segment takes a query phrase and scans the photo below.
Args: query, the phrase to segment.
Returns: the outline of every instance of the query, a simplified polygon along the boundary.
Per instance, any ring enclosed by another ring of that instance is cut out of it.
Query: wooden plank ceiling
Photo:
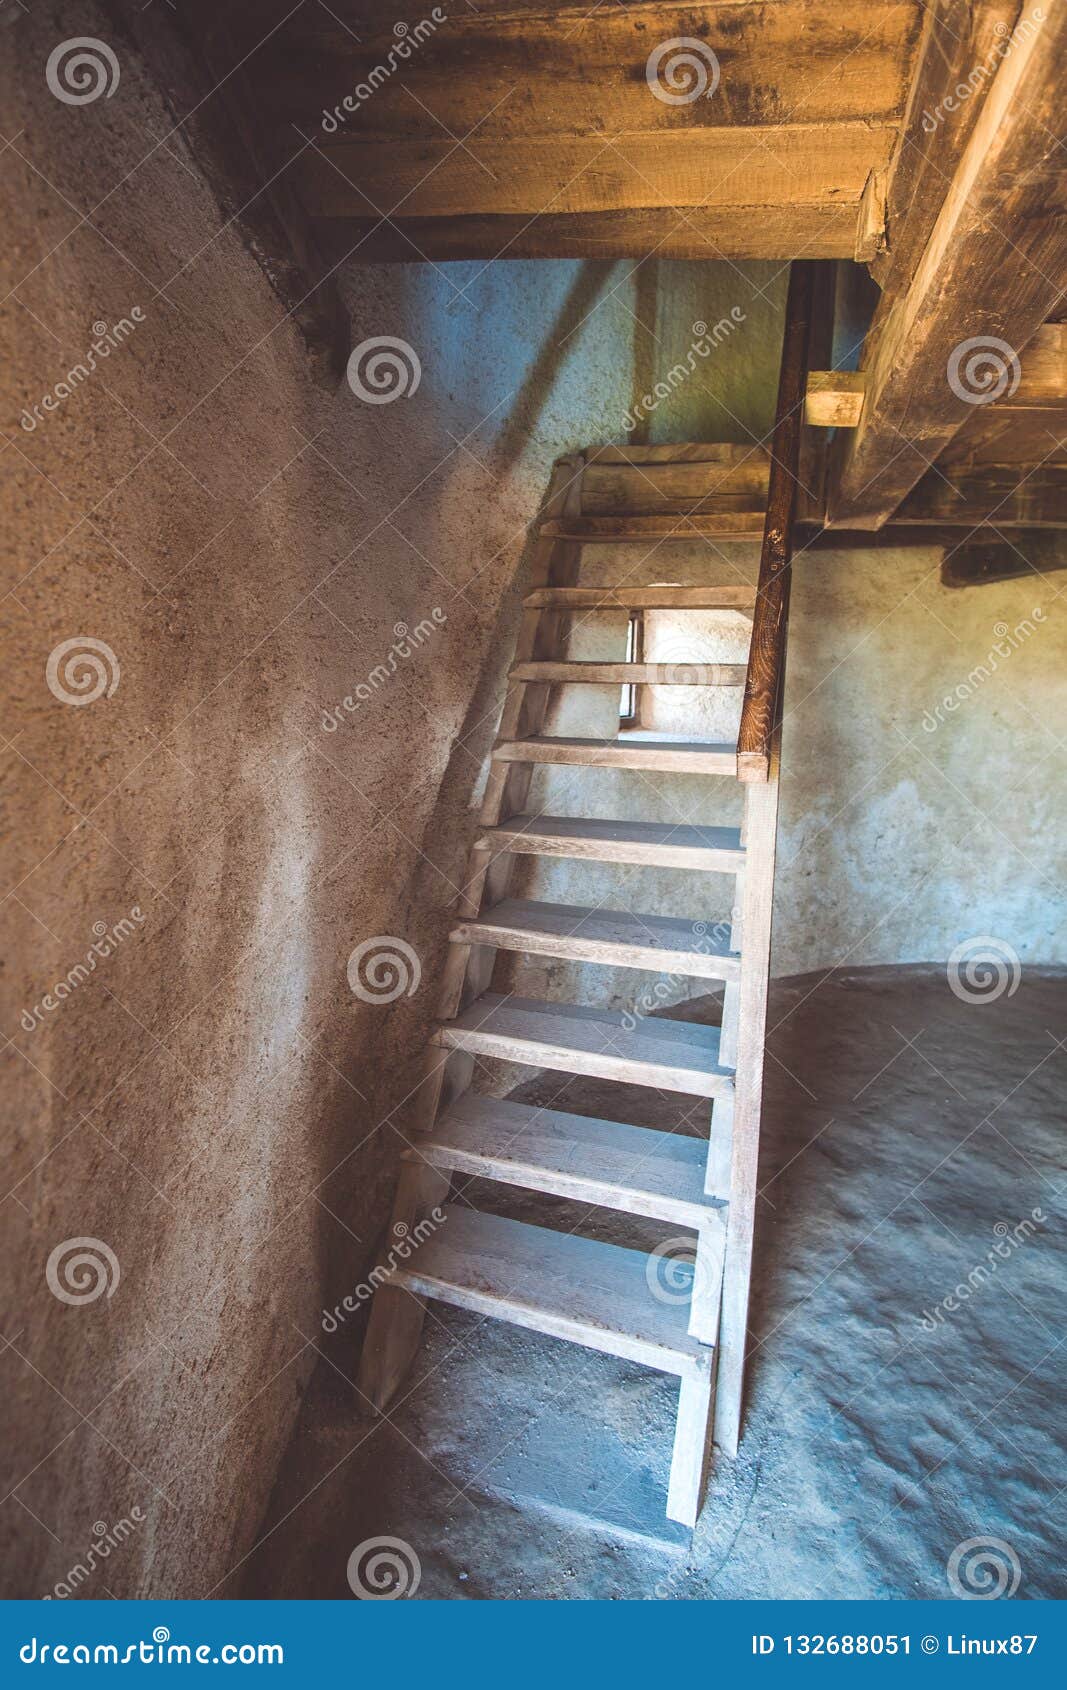
[[[825,521],[836,529],[877,528],[887,523],[1067,525],[1067,123],[1060,82],[1067,55],[1067,0],[717,0],[681,5],[659,0],[485,0],[447,10],[422,3],[403,25],[378,0],[192,0],[187,26],[214,85],[232,105],[258,183],[252,202],[270,201],[311,281],[303,299],[326,296],[335,255],[365,262],[540,257],[859,259],[881,289],[850,397],[829,446]],[[966,388],[996,377],[984,360],[990,340],[1008,362],[1006,394]]]
[[[918,0],[720,0],[676,6],[657,0],[594,6],[583,0],[551,6],[489,0],[477,10],[458,6],[438,25],[427,5],[398,36],[391,10],[342,4],[303,6],[249,60],[257,116],[300,154],[293,175],[311,218],[344,221],[346,246],[365,236],[363,258],[578,256],[770,257],[855,255],[865,186],[887,166],[901,128],[923,9]]]

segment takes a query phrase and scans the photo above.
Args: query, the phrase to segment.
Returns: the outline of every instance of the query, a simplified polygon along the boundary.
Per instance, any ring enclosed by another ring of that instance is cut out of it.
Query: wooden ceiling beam
[[[641,208],[617,211],[439,217],[360,217],[317,219],[315,224],[323,249],[337,261],[349,256],[358,263],[515,259],[639,259],[648,255],[682,260],[755,259],[786,260],[799,249],[816,258],[852,257],[858,211],[852,203],[785,206],[730,205],[713,208]]]
[[[994,465],[937,467],[926,474],[892,515],[893,526],[932,526],[1064,529],[1067,525],[1067,463],[1047,463],[1036,466]]]
[[[313,220],[345,224],[343,239],[366,260],[526,257],[640,257],[731,258],[848,257],[877,248],[882,228],[885,169],[898,136],[922,14],[921,0],[866,0],[862,9],[833,0],[696,0],[684,5],[642,0],[607,7],[492,4],[477,10],[427,11],[418,28],[397,36],[391,24],[359,22],[359,40],[324,8],[301,9],[251,60],[263,122],[305,148],[292,169],[302,200]]]
[[[622,4],[584,6],[579,15],[552,6],[502,15],[492,6],[424,8],[421,24],[398,36],[392,14],[354,36],[321,7],[302,8],[252,59],[264,116],[312,132],[317,125],[331,132],[333,115],[351,138],[407,141],[415,134],[523,138],[538,135],[610,136],[651,129],[744,128],[845,122],[900,124],[922,13],[920,0],[867,0],[856,6],[837,0],[698,0],[676,5],[659,0]],[[434,9],[449,15],[435,22]]]
[[[1019,0],[925,0],[922,29],[909,89],[903,125],[890,162],[886,190],[886,249],[874,255],[869,268],[882,289],[895,294],[911,275],[936,222],[948,182],[967,143],[1019,11]]]
[[[434,219],[505,217],[529,219],[659,211],[672,214],[666,230],[714,258],[716,245],[734,245],[752,232],[765,212],[774,217],[778,244],[795,240],[795,230],[834,225],[849,257],[854,250],[861,198],[867,177],[888,157],[894,130],[849,123],[813,131],[800,126],[770,127],[756,135],[745,129],[702,129],[630,133],[617,139],[575,136],[473,139],[461,149],[445,138],[383,145],[348,139],[309,149],[302,157],[302,200],[313,217]],[[834,215],[847,208],[843,224]],[[685,227],[691,213],[697,227]]]
[[[942,586],[954,588],[976,587],[1015,579],[1033,577],[1039,580],[1043,575],[1067,568],[1067,535],[1046,530],[1016,530],[1007,539],[995,528],[946,548],[941,567]]]
[[[865,344],[866,400],[858,428],[837,441],[827,517],[833,527],[878,528],[889,518],[991,389],[975,389],[967,368],[972,342],[1000,341],[991,354],[1010,365],[1062,300],[1067,272],[1067,151],[1063,146],[1062,68],[1067,47],[1067,3],[1049,0],[1046,6],[1023,11],[1010,52],[1002,57],[913,276],[898,292],[885,291]]]

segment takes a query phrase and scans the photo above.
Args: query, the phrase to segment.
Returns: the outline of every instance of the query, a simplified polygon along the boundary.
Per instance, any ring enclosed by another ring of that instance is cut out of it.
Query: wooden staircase
[[[675,1374],[681,1387],[666,1513],[691,1527],[697,1519],[712,1435],[730,1453],[738,1443],[755,1198],[777,806],[779,708],[810,290],[809,266],[794,265],[769,486],[763,459],[760,522],[766,532],[758,584],[585,587],[577,579],[584,548],[631,537],[633,517],[625,478],[673,487],[706,520],[709,475],[736,479],[740,450],[717,447],[602,449],[558,463],[533,545],[533,568],[480,818],[446,961],[439,1013],[416,1098],[413,1146],[404,1156],[392,1223],[407,1237],[438,1204],[444,1216],[378,1286],[363,1355],[359,1388],[378,1410],[387,1406],[415,1355],[428,1297]],[[707,665],[700,680],[712,688],[746,686],[737,745],[647,737],[567,738],[545,732],[559,688],[694,684],[687,666],[570,660],[567,634],[573,621],[612,611],[657,608],[744,611],[754,620],[748,663]],[[529,798],[537,766],[679,773],[742,783],[743,819],[739,828],[540,814]],[[525,855],[692,871],[698,898],[706,898],[708,873],[733,877],[730,921],[711,937],[676,917],[529,900],[511,895],[516,860]],[[725,995],[721,1027],[526,998],[490,989],[499,951],[720,982]],[[709,1100],[707,1140],[480,1094],[470,1088],[481,1058]],[[666,1223],[693,1233],[692,1266],[672,1264],[672,1296],[661,1295],[657,1258],[579,1234],[534,1226],[447,1202],[452,1181],[473,1176]],[[657,518],[692,539],[683,508]],[[688,1299],[677,1296],[678,1276],[691,1275]],[[588,533],[590,490],[598,531]]]

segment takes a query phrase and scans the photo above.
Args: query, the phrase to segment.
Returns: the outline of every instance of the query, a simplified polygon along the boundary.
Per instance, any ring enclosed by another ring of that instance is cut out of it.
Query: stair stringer
[[[373,1299],[356,1388],[373,1410],[384,1413],[411,1365],[420,1343],[426,1300],[400,1286],[380,1283]],[[411,1148],[417,1150],[420,1138],[431,1135],[437,1115],[470,1087],[476,1060],[465,1051],[444,1051],[431,1044],[424,1055],[422,1076],[411,1107]],[[399,1173],[390,1228],[380,1265],[387,1266],[389,1240],[410,1235],[420,1221],[447,1198],[451,1178],[422,1159],[404,1160]],[[451,1020],[490,984],[496,948],[453,941],[449,945],[438,1006],[438,1020]],[[506,897],[514,862],[513,854],[476,843],[471,849],[458,909],[463,916],[476,920],[485,905]],[[533,765],[491,763],[479,819],[479,829],[490,828],[523,809],[533,776]],[[539,520],[528,581],[529,589],[572,585],[577,576],[581,553],[580,542],[541,535]],[[548,684],[509,680],[498,733],[516,737],[540,732],[552,690]],[[523,608],[514,661],[552,660],[560,654],[563,615],[549,608]],[[561,520],[580,498],[582,456],[557,460],[540,520]]]

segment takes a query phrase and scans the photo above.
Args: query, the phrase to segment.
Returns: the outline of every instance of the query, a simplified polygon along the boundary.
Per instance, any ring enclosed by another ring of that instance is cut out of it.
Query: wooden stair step
[[[478,842],[487,847],[520,853],[714,872],[738,873],[744,866],[745,856],[739,829],[674,823],[523,814],[483,831]]]
[[[506,950],[719,980],[739,979],[739,956],[730,950],[728,930],[676,918],[524,900],[503,900],[476,919],[461,921],[450,934],[454,942],[492,945]]]
[[[687,1334],[687,1303],[661,1301],[652,1292],[644,1253],[448,1204],[438,1228],[390,1276],[386,1283],[478,1313],[498,1318],[683,1377],[707,1378],[714,1351]]]
[[[727,585],[695,586],[665,583],[647,586],[581,587],[541,587],[527,595],[523,602],[526,609],[550,608],[560,610],[714,609],[753,610],[757,589],[748,585]]]
[[[405,1154],[405,1160],[427,1162],[431,1165],[696,1229],[716,1207],[704,1194],[704,1171],[708,1144],[702,1139],[468,1093],[438,1119],[431,1139]]]
[[[657,540],[695,540],[706,537],[722,540],[760,540],[766,523],[765,507],[751,507],[739,509],[700,510],[687,513],[628,514],[584,516],[550,519],[541,523],[538,532],[541,538],[607,542]],[[740,502],[735,497],[725,496],[721,503],[727,505]]]
[[[736,746],[728,743],[644,738],[636,734],[618,739],[552,737],[537,735],[522,739],[498,741],[491,752],[495,760],[510,762],[529,762],[548,765],[574,765],[620,769],[736,776]]]
[[[634,1016],[590,1006],[549,1002],[485,993],[455,1019],[441,1024],[432,1037],[435,1045],[518,1063],[706,1097],[733,1093],[733,1072],[718,1065],[719,1028],[645,1016],[631,1026]]]
[[[679,686],[744,686],[748,669],[746,664],[686,662],[659,663],[648,662],[539,661],[515,663],[510,673],[511,680],[555,684],[588,684],[618,686],[632,684]]]

